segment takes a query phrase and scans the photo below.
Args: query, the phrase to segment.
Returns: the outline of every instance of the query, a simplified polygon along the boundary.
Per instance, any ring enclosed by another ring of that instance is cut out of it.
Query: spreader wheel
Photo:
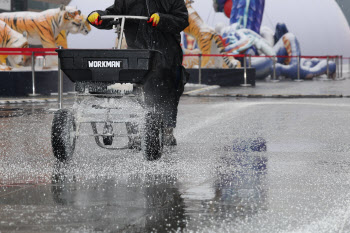
[[[76,126],[73,113],[66,109],[59,109],[54,115],[52,125],[51,140],[53,151],[54,156],[61,162],[65,162],[71,158],[74,152],[76,139]]]
[[[160,158],[162,154],[163,144],[163,126],[160,115],[158,114],[152,113],[148,113],[146,117],[146,122],[144,135],[143,144],[143,149],[144,155],[147,160],[152,161],[156,160]]]

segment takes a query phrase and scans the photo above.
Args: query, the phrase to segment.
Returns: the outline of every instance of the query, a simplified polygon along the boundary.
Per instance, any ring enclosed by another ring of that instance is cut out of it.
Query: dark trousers
[[[184,75],[184,70],[182,66],[179,66],[173,69],[164,69],[158,73],[148,77],[147,81],[144,86],[145,98],[146,105],[150,107],[155,107],[156,111],[161,115],[163,121],[164,127],[170,127],[175,128],[177,120],[178,106],[180,98],[183,93],[186,80],[186,78]]]

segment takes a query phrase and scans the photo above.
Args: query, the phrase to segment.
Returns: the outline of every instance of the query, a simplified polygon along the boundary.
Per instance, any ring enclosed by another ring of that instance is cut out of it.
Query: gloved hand
[[[98,14],[100,13],[94,12],[93,12],[89,14],[88,19],[88,20],[90,23],[91,24],[95,26],[100,26],[102,24],[102,20],[100,15]]]
[[[152,23],[152,26],[155,27],[159,24],[160,18],[159,14],[158,13],[154,13],[150,18],[148,22],[147,20],[147,23]]]

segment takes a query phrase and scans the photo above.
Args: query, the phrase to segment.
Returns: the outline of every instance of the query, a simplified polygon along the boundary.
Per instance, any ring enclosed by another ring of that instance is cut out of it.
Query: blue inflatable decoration
[[[283,23],[277,23],[275,32],[274,37],[274,43],[276,44],[282,37],[284,35],[289,32],[286,25]]]
[[[260,28],[262,21],[264,10],[265,4],[265,0],[214,0],[214,7],[217,12],[225,12],[226,16],[230,18],[230,24],[239,23],[242,27],[250,29],[260,34]],[[231,10],[226,8],[231,7]],[[227,13],[230,12],[230,14]]]
[[[278,58],[276,66],[276,76],[282,76],[293,79],[297,78],[297,67],[298,60],[297,56],[301,56],[299,41],[293,34],[288,31],[287,26],[283,23],[276,24],[276,33],[268,36],[274,39],[271,41],[266,40],[266,33],[264,33],[264,37],[260,34],[262,17],[264,12],[265,0],[214,0],[214,6],[217,11],[223,11],[228,12],[226,8],[232,4],[230,19],[230,26],[225,27],[221,24],[217,24],[216,31],[223,37],[225,44],[225,51],[231,54],[241,54],[260,55],[263,57],[257,57],[252,59],[252,65],[256,70],[256,79],[263,79],[273,74],[273,59],[270,57],[264,57],[264,55],[271,56],[289,56],[289,58]],[[300,78],[305,79],[310,79],[327,73],[327,62],[325,59],[321,60],[313,58],[314,59],[300,59]],[[333,62],[329,62],[329,74],[334,77],[336,70],[336,64]]]
[[[230,24],[238,23],[244,27],[252,30],[257,33],[260,33],[260,28],[262,21],[264,11],[265,1],[266,0],[233,0],[232,11],[231,10],[230,20]]]

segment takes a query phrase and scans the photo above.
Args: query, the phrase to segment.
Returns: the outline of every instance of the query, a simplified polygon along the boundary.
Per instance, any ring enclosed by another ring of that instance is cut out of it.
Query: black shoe
[[[164,145],[167,146],[175,146],[177,145],[177,141],[175,137],[174,136],[173,132],[173,128],[169,127],[171,128],[165,128],[164,131]]]

